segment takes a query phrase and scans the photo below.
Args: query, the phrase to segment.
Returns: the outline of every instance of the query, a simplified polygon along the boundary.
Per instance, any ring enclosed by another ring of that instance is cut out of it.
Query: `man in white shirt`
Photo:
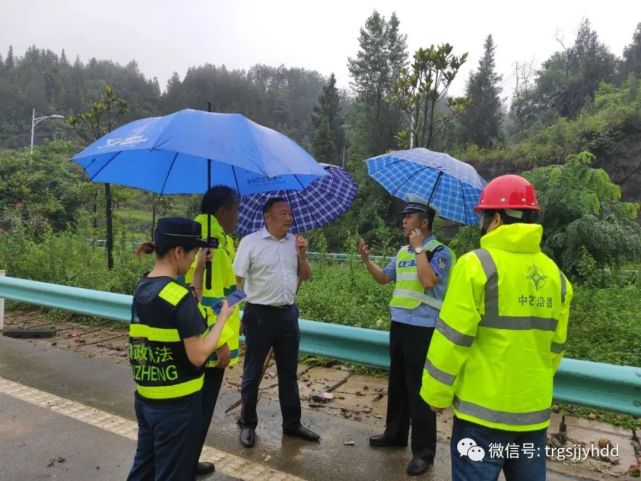
[[[299,284],[310,277],[311,267],[307,258],[307,242],[302,236],[289,234],[293,219],[291,208],[284,198],[272,198],[262,208],[266,227],[243,238],[239,245],[234,262],[234,268],[240,287],[244,284],[247,300],[242,321],[245,337],[245,353],[241,390],[242,408],[240,422],[241,429],[240,442],[245,447],[252,447],[255,443],[255,430],[257,423],[256,409],[259,385],[262,378],[263,365],[269,350],[273,348],[277,369],[279,388],[279,398],[283,420],[283,433],[310,441],[320,441],[319,435],[301,425],[301,406],[297,381],[297,370],[300,335],[298,320],[299,311],[295,303],[296,290]]]

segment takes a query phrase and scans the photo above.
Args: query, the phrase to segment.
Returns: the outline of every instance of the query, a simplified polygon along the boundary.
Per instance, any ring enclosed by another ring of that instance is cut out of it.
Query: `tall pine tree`
[[[7,67],[7,70],[12,70],[15,65],[15,63],[13,49],[12,45],[10,45],[9,48],[5,62],[5,66]]]
[[[631,75],[641,78],[641,22],[637,26],[634,34],[632,43],[625,48],[623,54],[623,59],[621,65],[621,71],[624,77]]]
[[[466,91],[466,95],[470,103],[466,110],[462,113],[460,119],[463,131],[463,136],[466,142],[473,143],[481,147],[487,147],[491,145],[493,140],[497,138],[502,117],[500,93],[502,89],[500,85],[501,77],[495,71],[495,45],[491,34],[487,36],[484,45],[484,54],[479,63],[478,70],[470,74]]]
[[[586,19],[580,24],[574,44],[569,48],[563,46],[563,50],[555,53],[544,63],[536,81],[536,95],[531,101],[545,105],[554,113],[567,118],[575,118],[584,106],[590,103],[598,86],[602,82],[613,82],[616,72],[616,58],[600,40],[596,31],[592,29],[590,21]]]
[[[336,79],[334,74],[332,73],[328,82],[323,88],[322,94],[319,96],[312,113],[312,124],[314,128],[314,132],[312,144],[312,150],[316,159],[320,162],[329,163],[338,163],[343,148],[344,142],[343,120],[341,114],[339,93],[336,87]]]
[[[357,129],[358,142],[365,149],[362,153],[365,157],[382,153],[395,145],[394,137],[400,128],[403,116],[397,107],[389,104],[386,100],[401,70],[407,62],[406,35],[400,34],[398,18],[394,12],[388,20],[375,10],[360,30],[359,49],[355,58],[348,58],[348,68],[352,77],[352,84],[357,95],[354,116],[351,123]]]

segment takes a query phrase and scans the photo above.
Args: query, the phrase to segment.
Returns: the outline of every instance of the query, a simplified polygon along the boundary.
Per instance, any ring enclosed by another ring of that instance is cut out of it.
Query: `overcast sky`
[[[418,1],[340,0],[107,0],[0,0],[0,53],[5,56],[9,45],[13,45],[15,54],[22,56],[29,45],[50,49],[60,54],[63,48],[71,62],[78,55],[83,62],[95,57],[125,64],[134,58],[145,76],[157,77],[163,90],[172,72],[177,71],[182,79],[188,67],[209,63],[235,68],[248,68],[257,63],[303,67],[316,70],[325,75],[335,72],[340,87],[349,87],[347,59],[357,53],[359,30],[375,8],[387,17],[395,10],[400,20],[400,30],[406,34],[410,54],[419,47],[448,42],[454,45],[456,53],[469,52],[469,59],[460,79],[455,81],[454,93],[462,93],[470,70],[477,66],[486,36],[491,33],[495,39],[497,72],[504,76],[504,96],[512,93],[514,62],[542,61],[560,47],[555,38],[561,38],[571,46],[581,18],[588,18],[604,43],[620,56],[624,46],[630,43],[637,23],[641,22],[641,0],[540,0],[536,2],[483,0]]]

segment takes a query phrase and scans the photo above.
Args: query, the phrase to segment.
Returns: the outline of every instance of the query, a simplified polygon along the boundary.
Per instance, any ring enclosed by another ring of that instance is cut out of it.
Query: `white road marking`
[[[137,437],[137,424],[131,420],[102,411],[80,403],[8,380],[0,376],[0,393],[85,423],[114,434],[136,441]],[[215,462],[217,472],[221,472],[229,476],[249,481],[304,481],[303,479],[268,467],[222,451],[206,445],[203,450],[202,458]]]

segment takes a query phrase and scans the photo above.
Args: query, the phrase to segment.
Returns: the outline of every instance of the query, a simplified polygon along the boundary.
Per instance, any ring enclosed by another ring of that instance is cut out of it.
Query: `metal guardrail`
[[[558,400],[611,411],[641,416],[641,367],[620,366],[573,359],[563,359],[555,378],[554,398]],[[0,297],[37,305],[61,309],[87,315],[110,319],[127,323],[130,321],[132,296],[59,285],[8,277],[0,277]],[[300,323],[302,352],[383,368],[389,368],[388,339],[387,332],[301,319]]]
[[[330,260],[336,262],[348,262],[351,258],[359,262],[360,262],[360,257],[358,253],[327,253],[311,251],[308,254],[309,259],[317,261],[324,260]],[[87,242],[98,247],[106,247],[106,240],[102,239],[87,239]],[[370,259],[375,262],[380,263],[389,261],[392,256],[375,256],[371,255]],[[126,243],[132,247],[136,247],[139,243],[134,241],[126,241]]]
[[[353,259],[360,263],[360,255],[356,253],[352,254],[346,253],[332,253],[312,252],[308,252],[307,254],[310,260],[330,260],[336,262],[347,262],[351,259]],[[391,256],[376,256],[370,255],[369,258],[373,261],[377,263],[388,262],[391,258]]]

